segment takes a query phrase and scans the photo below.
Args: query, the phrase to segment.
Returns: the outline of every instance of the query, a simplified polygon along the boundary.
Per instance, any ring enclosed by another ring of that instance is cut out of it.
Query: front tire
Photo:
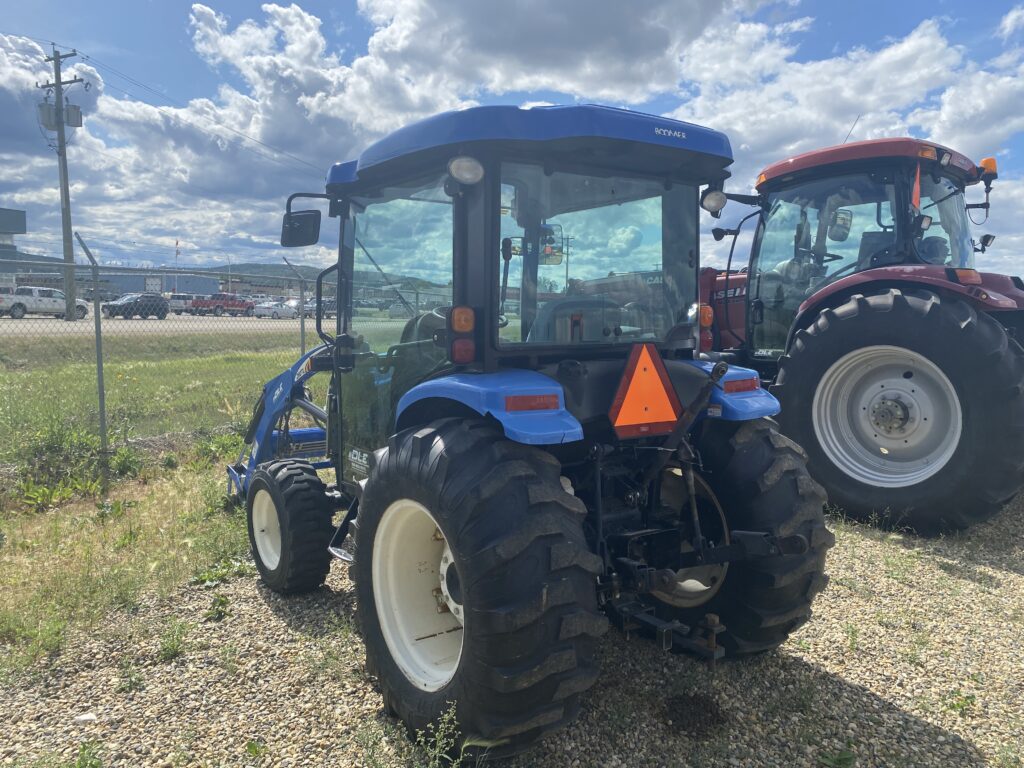
[[[925,535],[966,528],[991,516],[1018,491],[1024,478],[1024,351],[994,319],[962,301],[923,290],[905,291],[893,289],[877,295],[852,297],[838,308],[824,310],[809,328],[797,333],[787,356],[782,357],[775,393],[783,405],[780,421],[785,432],[808,450],[812,474],[829,490],[830,500],[850,515],[862,519],[878,518],[889,525],[907,526]]]
[[[82,320],[86,318],[87,312],[86,308],[80,306],[76,308],[76,316],[78,320]]]
[[[12,319],[24,319],[26,312],[25,306],[21,304],[16,304],[12,306],[10,311],[10,315]]]
[[[359,619],[366,647],[368,671],[378,678],[386,706],[413,731],[426,729],[454,703],[460,732],[495,756],[517,751],[547,732],[576,718],[581,694],[597,680],[596,641],[608,624],[597,608],[596,580],[601,560],[590,552],[583,532],[584,504],[561,488],[559,464],[549,453],[506,440],[493,426],[479,420],[449,419],[396,434],[378,454],[362,497],[357,521],[355,578]]]
[[[251,549],[260,577],[271,590],[284,594],[306,592],[317,588],[324,583],[330,568],[331,556],[327,548],[333,533],[332,519],[333,511],[323,483],[307,461],[281,460],[260,465],[251,477],[247,498],[247,520]]]
[[[778,431],[777,425],[767,418],[746,422],[707,421],[698,445],[706,474],[705,478],[720,505],[730,529],[763,532],[779,537],[801,534],[809,544],[807,553],[796,555],[782,555],[729,563],[720,586],[708,602],[685,609],[659,603],[658,615],[694,626],[709,612],[718,615],[726,630],[717,636],[729,656],[757,653],[778,647],[810,618],[813,599],[826,586],[825,555],[836,539],[825,525],[823,510],[825,492],[807,473],[805,452]]]

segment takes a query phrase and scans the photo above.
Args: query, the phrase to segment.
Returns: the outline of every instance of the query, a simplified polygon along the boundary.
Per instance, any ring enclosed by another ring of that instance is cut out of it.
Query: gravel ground
[[[838,544],[830,554],[831,585],[816,603],[816,617],[780,651],[710,669],[688,657],[660,653],[649,642],[610,632],[602,646],[603,676],[586,699],[580,721],[510,763],[517,768],[548,766],[1023,766],[1024,748],[1024,502],[965,536],[929,541],[836,522]],[[424,758],[382,712],[380,697],[363,672],[361,644],[354,630],[354,593],[343,566],[336,563],[326,589],[304,598],[279,599],[247,575],[214,587],[187,586],[171,599],[146,601],[132,614],[113,614],[104,625],[72,638],[64,654],[0,688],[0,765],[44,766],[74,764],[80,755],[97,754],[103,766],[372,766],[415,765]],[[219,621],[205,620],[217,597],[226,616]]]

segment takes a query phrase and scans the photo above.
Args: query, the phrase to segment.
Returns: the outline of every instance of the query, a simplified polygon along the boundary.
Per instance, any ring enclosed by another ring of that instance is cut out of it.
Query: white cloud
[[[1024,5],[1018,5],[1013,8],[1002,18],[998,29],[998,33],[1004,40],[1008,38],[1016,32],[1024,29]]]
[[[945,19],[925,20],[905,36],[819,58],[801,57],[801,42],[828,32],[823,23],[781,6],[768,15],[789,20],[767,24],[756,0],[649,0],[640,14],[634,4],[583,0],[462,3],[455,0],[359,0],[357,7],[373,28],[361,53],[332,49],[317,17],[296,5],[265,4],[253,18],[230,19],[205,5],[193,5],[188,20],[195,54],[233,83],[183,105],[158,108],[117,92],[119,82],[79,60],[71,69],[94,84],[88,93],[77,88],[72,98],[86,109],[86,128],[77,131],[70,154],[76,228],[112,239],[188,243],[184,258],[209,259],[211,246],[271,258],[283,197],[296,188],[319,188],[328,164],[351,157],[377,137],[413,120],[508,94],[525,106],[586,99],[636,106],[655,96],[660,104],[676,100],[671,115],[726,131],[737,155],[732,189],[746,189],[766,163],[842,140],[859,115],[852,140],[910,134],[932,137],[975,157],[1000,151],[1024,132],[1024,67],[1021,52],[1009,44],[980,58],[950,41]],[[26,205],[33,231],[59,232],[55,161],[37,127],[33,107],[42,95],[33,85],[48,78],[43,49],[26,39],[0,36],[0,165],[0,205]],[[1001,238],[991,258],[1023,259],[1014,230],[1024,213],[1024,194],[1016,181],[999,180],[990,229]],[[1024,29],[1024,6],[1016,6],[997,26],[1004,41]],[[706,256],[724,257],[728,241],[716,244],[708,236],[702,244]],[[292,158],[242,137],[240,133],[286,151]],[[725,222],[740,218],[740,206],[729,206]],[[628,250],[628,232],[610,244]],[[311,259],[330,258],[327,246]],[[704,232],[720,223],[705,218]]]

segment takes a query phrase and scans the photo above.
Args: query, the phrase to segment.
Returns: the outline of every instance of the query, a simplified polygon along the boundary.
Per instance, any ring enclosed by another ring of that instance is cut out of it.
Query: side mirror
[[[994,235],[988,234],[981,235],[979,242],[979,247],[975,247],[975,252],[985,253],[987,249],[992,245],[996,238]]]
[[[928,230],[932,223],[932,217],[924,214],[918,214],[914,220],[914,225],[917,231],[922,234]]]
[[[832,220],[828,228],[828,238],[833,241],[838,242],[845,242],[849,237],[852,224],[853,214],[851,210],[839,208],[833,213]]]
[[[321,211],[313,209],[286,213],[283,218],[281,237],[281,245],[285,247],[299,247],[313,245],[317,243],[319,239],[321,216]]]

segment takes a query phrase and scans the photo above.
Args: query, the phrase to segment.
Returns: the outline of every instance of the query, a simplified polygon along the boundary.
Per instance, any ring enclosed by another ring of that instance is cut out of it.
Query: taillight
[[[709,352],[713,350],[714,344],[714,337],[712,332],[707,329],[700,330],[700,352]]]
[[[714,321],[714,310],[710,305],[701,303],[699,311],[699,320],[701,328],[711,328]]]
[[[462,365],[474,362],[477,356],[475,330],[475,309],[465,306],[453,306],[448,313],[447,333],[449,348],[449,359],[454,363]]]
[[[513,411],[555,410],[559,408],[559,398],[557,394],[543,394],[541,395],[511,395],[505,397],[505,411]]]
[[[753,391],[759,389],[760,385],[760,379],[756,378],[746,378],[742,379],[728,380],[723,383],[723,388],[726,394]]]
[[[461,364],[467,364],[473,362],[476,356],[476,351],[474,339],[469,338],[455,338],[452,342],[450,348],[450,358],[454,363]]]

